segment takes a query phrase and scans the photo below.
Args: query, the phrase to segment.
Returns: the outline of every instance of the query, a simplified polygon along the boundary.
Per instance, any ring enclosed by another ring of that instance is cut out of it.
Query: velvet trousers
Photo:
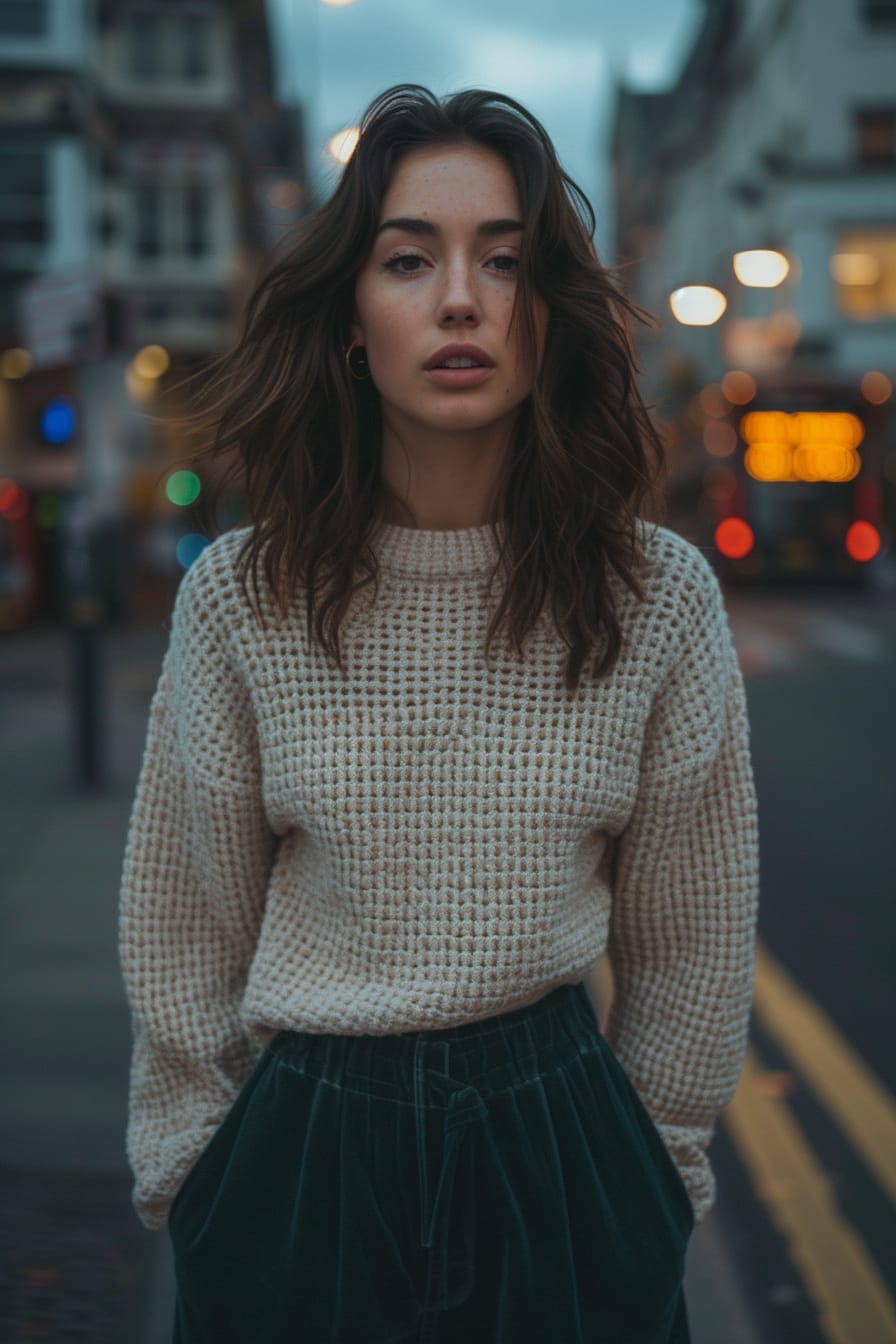
[[[685,1253],[694,1222],[693,1208],[676,1166],[629,1080],[601,1034],[585,985],[563,985],[532,1005],[459,1027],[387,1036],[340,1036],[281,1031],[262,1052],[238,1097],[178,1191],[168,1219],[177,1284],[174,1344],[680,1344],[689,1342],[683,1281]]]

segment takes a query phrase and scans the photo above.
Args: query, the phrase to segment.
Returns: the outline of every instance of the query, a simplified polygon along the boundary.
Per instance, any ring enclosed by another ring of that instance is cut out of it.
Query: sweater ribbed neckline
[[[494,568],[499,552],[489,523],[477,527],[443,530],[422,529],[381,522],[370,540],[382,569],[421,579],[445,578],[488,573]],[[497,524],[499,536],[503,539],[503,521]]]

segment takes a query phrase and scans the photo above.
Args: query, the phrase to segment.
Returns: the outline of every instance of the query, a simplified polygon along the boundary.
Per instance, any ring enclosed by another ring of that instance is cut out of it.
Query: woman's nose
[[[438,312],[437,316],[439,321],[478,321],[480,316],[480,302],[473,277],[469,268],[465,266],[456,266],[447,271],[438,302]]]

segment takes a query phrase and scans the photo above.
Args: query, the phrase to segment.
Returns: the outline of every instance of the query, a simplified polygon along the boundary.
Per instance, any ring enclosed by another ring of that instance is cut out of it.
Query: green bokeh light
[[[165,489],[168,500],[174,504],[184,506],[192,504],[200,494],[201,484],[199,477],[194,472],[187,470],[180,470],[171,474],[167,479]]]

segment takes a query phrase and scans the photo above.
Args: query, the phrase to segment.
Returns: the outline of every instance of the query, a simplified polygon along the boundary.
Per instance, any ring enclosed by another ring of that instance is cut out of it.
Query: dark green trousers
[[[174,1344],[645,1344],[689,1344],[682,1278],[694,1211],[676,1167],[641,1102],[600,1032],[585,985],[561,986],[533,1005],[456,1028],[387,1036],[342,1036],[282,1032],[264,1049],[232,1108],[178,1191],[168,1220],[178,1281]]]

